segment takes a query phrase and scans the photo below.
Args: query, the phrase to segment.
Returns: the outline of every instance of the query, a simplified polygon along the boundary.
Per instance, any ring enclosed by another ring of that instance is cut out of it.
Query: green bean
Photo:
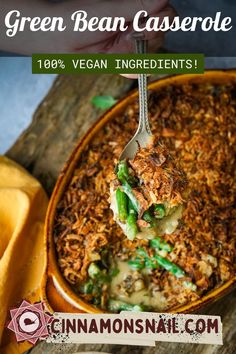
[[[145,267],[150,269],[154,269],[158,268],[158,266],[157,259],[156,261],[153,257],[149,257],[148,253],[142,248],[138,248],[136,251],[137,255],[143,259]]]
[[[145,267],[149,269],[154,269],[158,268],[158,264],[156,260],[152,258],[148,258],[146,259],[145,260]]]
[[[101,272],[101,271],[97,264],[93,262],[93,263],[90,264],[88,268],[88,274],[90,278],[94,279],[98,277],[99,274],[100,276]]]
[[[150,209],[145,211],[142,218],[152,226],[152,227],[156,227],[157,225],[157,220],[155,219],[160,219],[164,217],[165,216],[165,212],[164,205],[160,204],[157,204],[157,205],[150,207]]]
[[[196,291],[197,290],[197,286],[190,281],[184,281],[183,284],[185,287],[193,291]]]
[[[160,219],[162,219],[165,215],[165,208],[163,204],[156,204],[154,207],[154,214],[155,218]]]
[[[129,174],[128,167],[126,161],[120,161],[118,165],[117,166],[117,176],[119,180],[122,184],[123,188],[123,190],[128,197],[131,201],[136,212],[138,213],[140,208],[139,205],[139,204],[131,188],[137,184],[137,180],[132,176]]]
[[[143,214],[142,218],[147,222],[153,227],[156,227],[157,226],[157,222],[155,218],[151,213],[149,210],[146,210]]]
[[[126,180],[128,183],[129,179],[129,173],[127,164],[125,160],[123,160],[119,162],[117,166],[117,176],[121,183],[124,183]]]
[[[160,266],[166,270],[173,274],[178,278],[182,278],[186,276],[186,273],[178,266],[167,259],[162,257],[158,254],[152,257],[149,257],[148,253],[142,248],[137,248],[136,252],[141,259],[137,257],[133,262],[138,261],[142,264],[142,260],[144,262],[144,266],[147,268],[151,269],[155,269],[159,266]],[[150,241],[151,248],[152,247],[160,249],[160,245],[162,245],[162,250],[164,250],[168,252],[172,249],[170,245],[163,241],[159,238],[156,238]],[[190,281],[184,281],[183,284],[185,287],[190,289],[195,292],[197,288],[195,284]],[[139,268],[142,269],[144,268]]]
[[[151,240],[150,241],[150,246],[153,248],[166,251],[167,252],[171,252],[173,249],[173,247],[169,244],[163,240],[159,237],[155,238]]]
[[[126,194],[119,188],[117,188],[116,193],[116,198],[118,213],[119,220],[122,222],[125,222],[127,218],[128,214],[128,198]]]
[[[139,312],[144,311],[144,310],[143,306],[139,305],[134,305],[123,302],[124,301],[110,299],[108,303],[108,310],[112,312],[127,311]]]
[[[135,210],[131,201],[129,199],[128,204],[128,213],[127,222],[126,226],[127,226],[126,230],[128,239],[133,240],[137,234],[139,230],[138,231],[137,220],[137,214]]]
[[[117,168],[117,176],[121,183],[123,184],[126,182],[131,186],[133,187],[134,186],[137,184],[137,179],[133,176],[129,174],[128,166],[126,161],[124,160],[123,160],[119,162]]]
[[[100,283],[109,283],[111,280],[111,276],[105,272],[103,271],[101,272],[100,272],[97,276],[96,280]]]
[[[138,232],[137,219],[137,215],[135,211],[133,210],[131,210],[127,218],[127,236],[129,240],[134,240]]]
[[[131,187],[130,186],[127,182],[125,182],[121,185],[123,186],[123,190],[126,194],[131,202],[133,207],[138,214],[140,208],[139,203],[136,198],[133,192]]]
[[[140,258],[141,256],[140,262],[144,262],[144,266],[147,268],[152,269],[154,269],[158,267],[157,261],[152,259],[152,258],[148,256],[147,252],[142,248],[138,248],[136,252],[137,253]]]
[[[184,277],[185,276],[185,272],[179,267],[175,264],[164,258],[158,255],[156,255],[152,258],[156,260],[159,265],[176,276],[178,278]]]
[[[140,256],[144,258],[149,257],[146,251],[142,248],[138,248],[136,251],[136,253]]]
[[[144,261],[141,259],[137,257],[135,260],[132,260],[128,261],[128,264],[131,268],[141,270],[139,269],[143,269],[145,266]]]
[[[80,291],[84,294],[92,294],[93,290],[93,282],[90,280],[89,280],[80,287]]]
[[[118,268],[112,268],[114,269],[110,269],[109,272],[109,276],[112,278],[118,275],[120,271]]]
[[[147,253],[144,249],[140,248],[136,251],[138,255],[143,257],[145,261],[145,266],[146,264],[148,268],[152,268],[154,269],[158,267],[158,265],[162,266],[163,268],[172,273],[178,278],[185,276],[185,272],[179,267],[173,263],[166,259],[158,255],[152,256],[154,257],[149,257]]]

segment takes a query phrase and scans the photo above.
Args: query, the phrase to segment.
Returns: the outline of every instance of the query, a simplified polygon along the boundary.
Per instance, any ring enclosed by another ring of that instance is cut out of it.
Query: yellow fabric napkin
[[[46,194],[38,181],[19,165],[5,157],[0,157],[0,353],[5,354],[18,354],[23,352],[31,346],[27,343],[17,344],[13,333],[4,327],[9,314],[9,309],[20,304],[23,299],[33,302],[40,301],[40,288],[42,277],[44,271],[46,258],[43,235],[44,222],[48,201]]]

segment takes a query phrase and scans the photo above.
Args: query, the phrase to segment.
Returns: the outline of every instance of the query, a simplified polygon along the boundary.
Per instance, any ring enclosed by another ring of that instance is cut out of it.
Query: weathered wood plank
[[[57,79],[49,93],[37,110],[29,127],[19,138],[7,154],[11,158],[17,161],[39,179],[50,195],[59,172],[70,154],[76,142],[97,119],[101,112],[92,107],[90,100],[95,95],[108,94],[118,98],[122,97],[131,89],[133,82],[121,77],[111,75],[95,76],[90,75],[86,76],[62,76]],[[131,354],[164,354],[175,353],[190,354],[236,354],[236,291],[200,312],[222,316],[224,336],[224,346],[183,344],[165,343],[157,343],[156,348],[109,345],[53,345],[42,342],[31,351],[32,354],[40,354],[44,353],[53,354],[70,354],[83,351],[102,351],[110,353]]]
[[[116,98],[122,97],[133,86],[133,81],[127,79],[119,76],[109,75],[98,76],[92,75],[71,76],[67,75],[58,77],[49,93],[39,107],[34,115],[32,123],[9,150],[6,155],[18,162],[22,165],[41,181],[41,182],[49,194],[52,190],[58,175],[77,141],[97,119],[101,115],[101,111],[93,107],[90,101],[93,96],[98,95],[111,95]]]

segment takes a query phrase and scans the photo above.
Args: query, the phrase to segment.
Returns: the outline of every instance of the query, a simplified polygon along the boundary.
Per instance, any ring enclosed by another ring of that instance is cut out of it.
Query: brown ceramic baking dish
[[[53,236],[54,220],[57,206],[70,180],[78,160],[82,152],[93,137],[105,124],[123,111],[125,107],[131,103],[137,98],[138,92],[136,90],[120,101],[108,111],[94,124],[83,138],[79,142],[65,166],[58,179],[51,198],[46,218],[45,233],[45,244],[47,255],[47,266],[42,285],[42,298],[51,311],[74,312],[103,313],[103,311],[83,301],[71,288],[62,275],[57,264],[57,260]],[[180,85],[188,83],[198,83],[205,84],[209,83],[216,84],[225,84],[231,82],[236,83],[236,72],[232,70],[225,71],[219,70],[215,71],[208,71],[202,75],[182,75],[165,78],[151,83],[148,88],[154,91],[170,85]],[[188,304],[171,309],[171,312],[188,313],[196,311],[200,309],[207,304],[220,298],[232,289],[236,282],[236,275],[221,286],[209,292],[198,300]]]

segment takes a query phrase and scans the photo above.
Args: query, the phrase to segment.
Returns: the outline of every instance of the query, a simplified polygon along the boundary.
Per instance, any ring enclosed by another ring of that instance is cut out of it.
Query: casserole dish
[[[134,103],[137,98],[138,93],[136,90],[120,101],[100,118],[77,145],[70,158],[59,177],[52,195],[46,218],[45,233],[46,241],[47,263],[47,270],[44,279],[42,289],[42,296],[49,309],[54,311],[71,312],[101,313],[105,311],[86,301],[77,293],[73,289],[64,278],[58,265],[58,255],[56,250],[54,236],[56,215],[58,206],[69,185],[74,172],[78,166],[78,162],[87,147],[105,126],[111,122],[124,112],[127,107]],[[154,82],[149,85],[149,90],[154,92],[168,91],[170,87],[178,88],[181,87],[187,87],[186,91],[186,97],[188,94],[188,87],[207,87],[210,85],[215,85],[225,87],[230,84],[236,84],[236,75],[234,71],[209,71],[202,75],[184,75],[169,77]],[[200,309],[207,304],[220,298],[232,288],[236,281],[236,276],[233,274],[220,284],[208,291],[203,291],[201,296],[193,301],[173,306],[167,309],[167,311],[185,313],[196,311]],[[169,134],[172,131],[168,130]]]

